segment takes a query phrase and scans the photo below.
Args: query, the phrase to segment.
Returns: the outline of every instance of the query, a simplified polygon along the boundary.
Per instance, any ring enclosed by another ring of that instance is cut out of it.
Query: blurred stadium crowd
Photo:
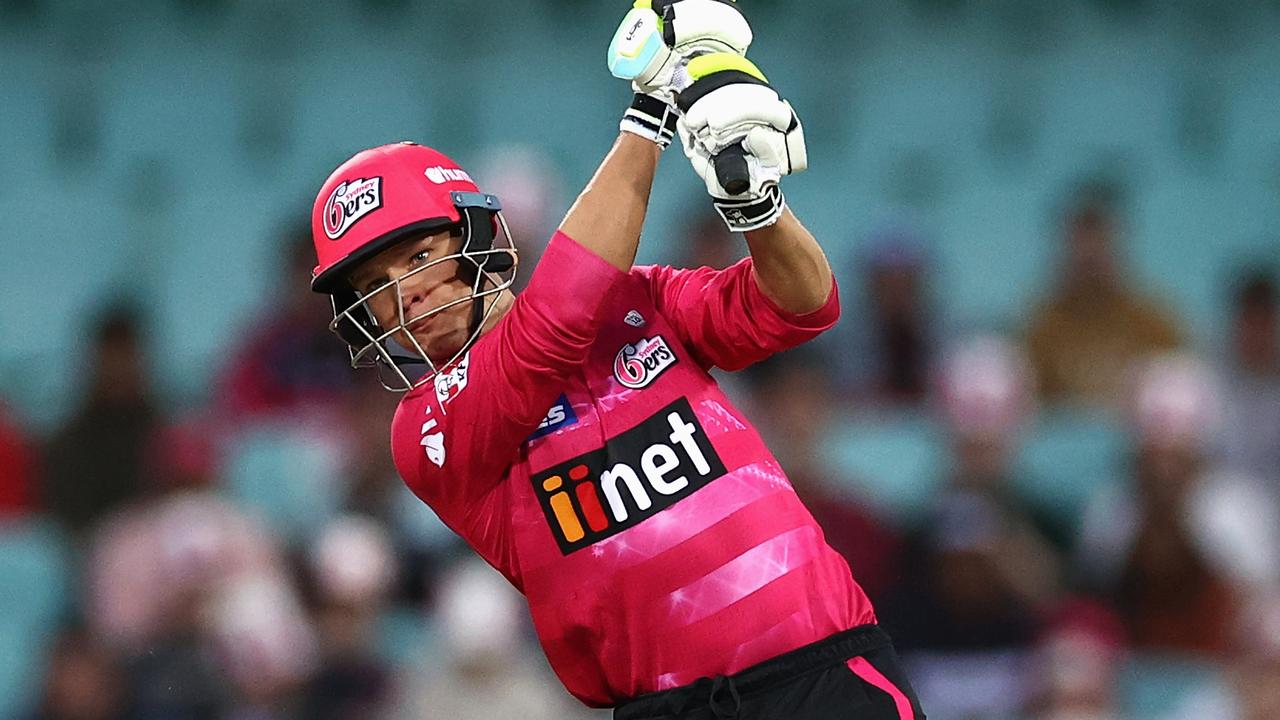
[[[843,289],[841,324],[814,343],[722,380],[748,411],[893,634],[931,719],[939,720],[1273,720],[1280,717],[1280,246],[1274,235],[1242,250],[1229,234],[1276,219],[1255,217],[1207,237],[1191,232],[1150,241],[1162,219],[1141,196],[1165,174],[1124,171],[1147,151],[1192,157],[1169,202],[1228,206],[1231,183],[1215,183],[1204,158],[1240,153],[1217,125],[1235,96],[1205,78],[1185,98],[1209,117],[1148,141],[1142,123],[1111,128],[1133,149],[1099,175],[1090,161],[1053,175],[1052,196],[1008,193],[980,201],[991,213],[935,212],[947,157],[896,148],[891,170],[842,185],[834,179],[878,160],[868,146],[797,180],[793,202],[828,247]],[[17,304],[19,317],[73,330],[0,386],[0,718],[55,720],[373,718],[592,718],[558,687],[535,643],[520,599],[400,484],[389,456],[388,423],[397,398],[347,367],[325,300],[305,287],[314,260],[307,227],[292,223],[250,243],[280,252],[247,267],[231,239],[189,263],[200,216],[140,201],[171,183],[183,153],[163,148],[128,171],[130,191],[109,190],[146,243],[183,228],[168,268],[133,245],[118,254],[144,267],[137,302],[105,290],[83,300],[84,322],[52,296],[44,314]],[[456,137],[469,156],[490,158],[471,173],[505,202],[527,276],[585,160],[554,145],[556,163],[528,150],[477,148],[492,100],[433,116],[424,143]],[[1144,47],[1143,2],[1098,2],[1101,30],[1055,45],[1043,23],[1060,3],[1004,2],[992,41],[1022,58],[1005,84],[1050,88],[1051,80],[1017,73],[1062,54],[1087,77],[1096,48]],[[92,184],[64,166],[70,157],[110,160],[113,132],[88,122],[94,107],[138,105],[163,117],[163,103],[126,96],[79,103],[75,68],[120,67],[83,18],[68,35],[73,48],[50,163],[76,194]],[[242,138],[257,156],[274,157],[307,193],[324,177],[303,121],[291,132],[272,123],[277,89],[285,116],[310,117],[291,80],[254,79]],[[658,221],[674,230],[647,257],[676,265],[724,267],[741,257],[744,243],[668,191]],[[824,4],[844,22],[900,13],[912,51],[945,42],[940,29],[984,15],[965,2]],[[879,113],[869,91],[858,111],[829,106],[820,82],[807,82],[797,107],[813,109],[813,146],[834,145],[838,117],[862,117],[867,136],[928,135],[925,113],[893,115],[888,128],[867,128]],[[1001,164],[1033,167],[1036,128],[1054,125],[1056,113],[1021,115],[996,94],[991,142]],[[258,21],[297,17],[299,4],[226,2],[179,2],[185,28],[232,14],[231,38]],[[15,298],[41,297],[50,274],[37,243],[26,242],[5,282]],[[1209,290],[1178,273],[1158,282],[1134,267],[1189,268],[1166,260],[1181,253],[1231,267]],[[519,4],[548,33],[558,13],[577,12],[606,28],[616,9],[566,1]],[[276,47],[245,40],[250,63],[293,68],[306,35],[296,31]],[[868,209],[859,187],[888,184],[892,220],[871,227],[841,216]],[[0,19],[41,31],[42,1],[0,2]],[[564,113],[555,144],[587,124],[609,131],[614,110]],[[1237,24],[1276,27],[1274,4],[1238,2]],[[1257,148],[1280,148],[1274,106],[1258,101],[1274,124],[1247,128]],[[1043,237],[1009,237],[1003,216],[1042,218]],[[592,46],[546,60],[567,76],[598,54]],[[984,311],[980,289],[1006,286],[1019,308]],[[414,12],[412,3],[368,0],[359,11],[386,18]],[[850,63],[893,68],[901,58],[883,45]],[[781,34],[816,18],[784,19],[781,3],[760,3]],[[1229,33],[1192,11],[1152,20]],[[22,150],[0,137],[19,169],[45,161],[24,140]],[[38,374],[66,365],[75,381],[49,393]],[[209,379],[198,393],[170,382],[175,356],[185,376]],[[40,342],[9,331],[5,362]],[[834,65],[827,80],[857,85],[859,76]],[[519,126],[524,140],[541,141],[551,128]],[[1035,276],[1025,256],[1047,259],[1053,271]],[[10,104],[18,137],[34,122]],[[874,33],[859,24],[851,40],[874,47]],[[832,186],[850,199],[848,208],[823,201]],[[211,169],[221,146],[210,141],[200,158]],[[228,332],[207,321],[213,313],[236,320]],[[806,63],[777,63],[798,81]],[[1189,319],[1182,287],[1201,301]],[[495,96],[518,91],[494,76]],[[361,146],[400,138],[344,138]],[[191,291],[197,308],[171,302]],[[403,106],[385,122],[406,125]],[[1076,130],[1062,119],[1051,138]],[[41,414],[50,394],[62,410]],[[209,216],[229,216],[219,197]]]
[[[935,718],[1277,717],[1280,712],[1280,305],[1273,273],[1249,269],[1232,287],[1231,343],[1217,354],[1187,345],[1175,315],[1131,281],[1115,254],[1120,222],[1111,194],[1086,186],[1061,220],[1062,266],[1020,335],[943,336],[927,282],[930,258],[911,232],[899,228],[872,239],[849,272],[864,275],[865,297],[846,297],[844,319],[827,337],[723,380],[754,417],[801,494],[878,606]],[[289,240],[286,274],[298,279],[245,328],[249,342],[227,353],[209,405],[175,414],[155,391],[142,318],[126,306],[103,313],[91,331],[84,393],[71,415],[47,438],[35,438],[10,414],[0,426],[0,487],[6,589],[2,665],[14,716],[69,720],[128,718],[585,717],[556,686],[537,651],[517,596],[407,493],[390,462],[386,430],[397,397],[351,371],[327,326],[330,310],[305,284],[312,260],[308,230],[301,226]],[[724,266],[739,258],[744,244],[706,215],[695,219],[680,264]]]

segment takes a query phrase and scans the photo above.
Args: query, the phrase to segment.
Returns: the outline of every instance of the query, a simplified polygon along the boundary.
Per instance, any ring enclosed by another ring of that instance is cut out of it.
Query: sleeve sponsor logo
[[[687,399],[681,398],[658,412],[634,428],[606,441],[605,446],[533,475],[532,482],[553,534],[563,554],[567,555],[635,526],[692,494],[726,472],[723,463],[697,419]]]
[[[530,436],[529,440],[536,439],[555,432],[560,429],[576,424],[578,420],[566,395],[562,394],[548,412],[534,433]]]
[[[635,343],[624,346],[615,358],[614,367],[615,378],[625,387],[633,389],[640,389],[648,386],[677,361],[676,355],[661,335],[639,340]]]
[[[628,312],[624,318],[624,322],[629,325],[636,328],[642,328],[646,323],[644,317],[636,310],[633,309]]]
[[[455,366],[447,371],[437,374],[434,381],[435,385],[436,396],[442,407],[453,400],[466,388],[468,381],[469,353],[468,351]]]
[[[435,166],[425,169],[424,174],[433,184],[442,184],[448,182],[465,182],[474,183],[470,175],[463,170],[455,168],[447,168],[440,166]]]
[[[337,240],[358,221],[382,206],[381,177],[363,178],[346,181],[337,186],[327,201],[323,213],[323,225],[327,237],[332,240]]]

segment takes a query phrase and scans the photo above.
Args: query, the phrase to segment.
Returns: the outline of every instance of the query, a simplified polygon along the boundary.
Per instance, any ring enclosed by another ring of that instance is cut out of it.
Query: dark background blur
[[[742,2],[758,34],[751,54],[804,118],[813,169],[786,182],[788,200],[825,246],[842,285],[843,321],[815,343],[723,380],[755,421],[893,632],[932,719],[1280,718],[1280,117],[1280,1],[968,0]],[[504,203],[529,272],[541,246],[610,143],[629,90],[604,70],[604,47],[627,3],[560,1],[259,0],[109,1],[0,0],[0,250],[0,516],[0,718],[585,718],[545,669],[520,601],[401,486],[389,461],[387,425],[396,398],[344,367],[342,346],[325,331],[327,301],[309,292],[308,204],[329,170],[358,149],[408,138],[444,149]],[[745,251],[710,215],[699,183],[676,149],[664,158],[640,260],[723,267]]]

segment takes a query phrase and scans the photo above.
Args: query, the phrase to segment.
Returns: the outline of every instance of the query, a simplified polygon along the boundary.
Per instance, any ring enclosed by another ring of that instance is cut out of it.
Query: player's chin
[[[432,362],[438,364],[447,362],[455,357],[463,348],[468,337],[465,329],[458,328],[445,332],[430,332],[414,333],[418,340]]]

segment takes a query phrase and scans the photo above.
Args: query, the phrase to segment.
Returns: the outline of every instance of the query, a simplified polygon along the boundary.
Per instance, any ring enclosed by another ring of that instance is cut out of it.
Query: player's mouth
[[[416,336],[425,336],[436,321],[436,316],[425,316],[411,322],[406,325],[407,329]]]

